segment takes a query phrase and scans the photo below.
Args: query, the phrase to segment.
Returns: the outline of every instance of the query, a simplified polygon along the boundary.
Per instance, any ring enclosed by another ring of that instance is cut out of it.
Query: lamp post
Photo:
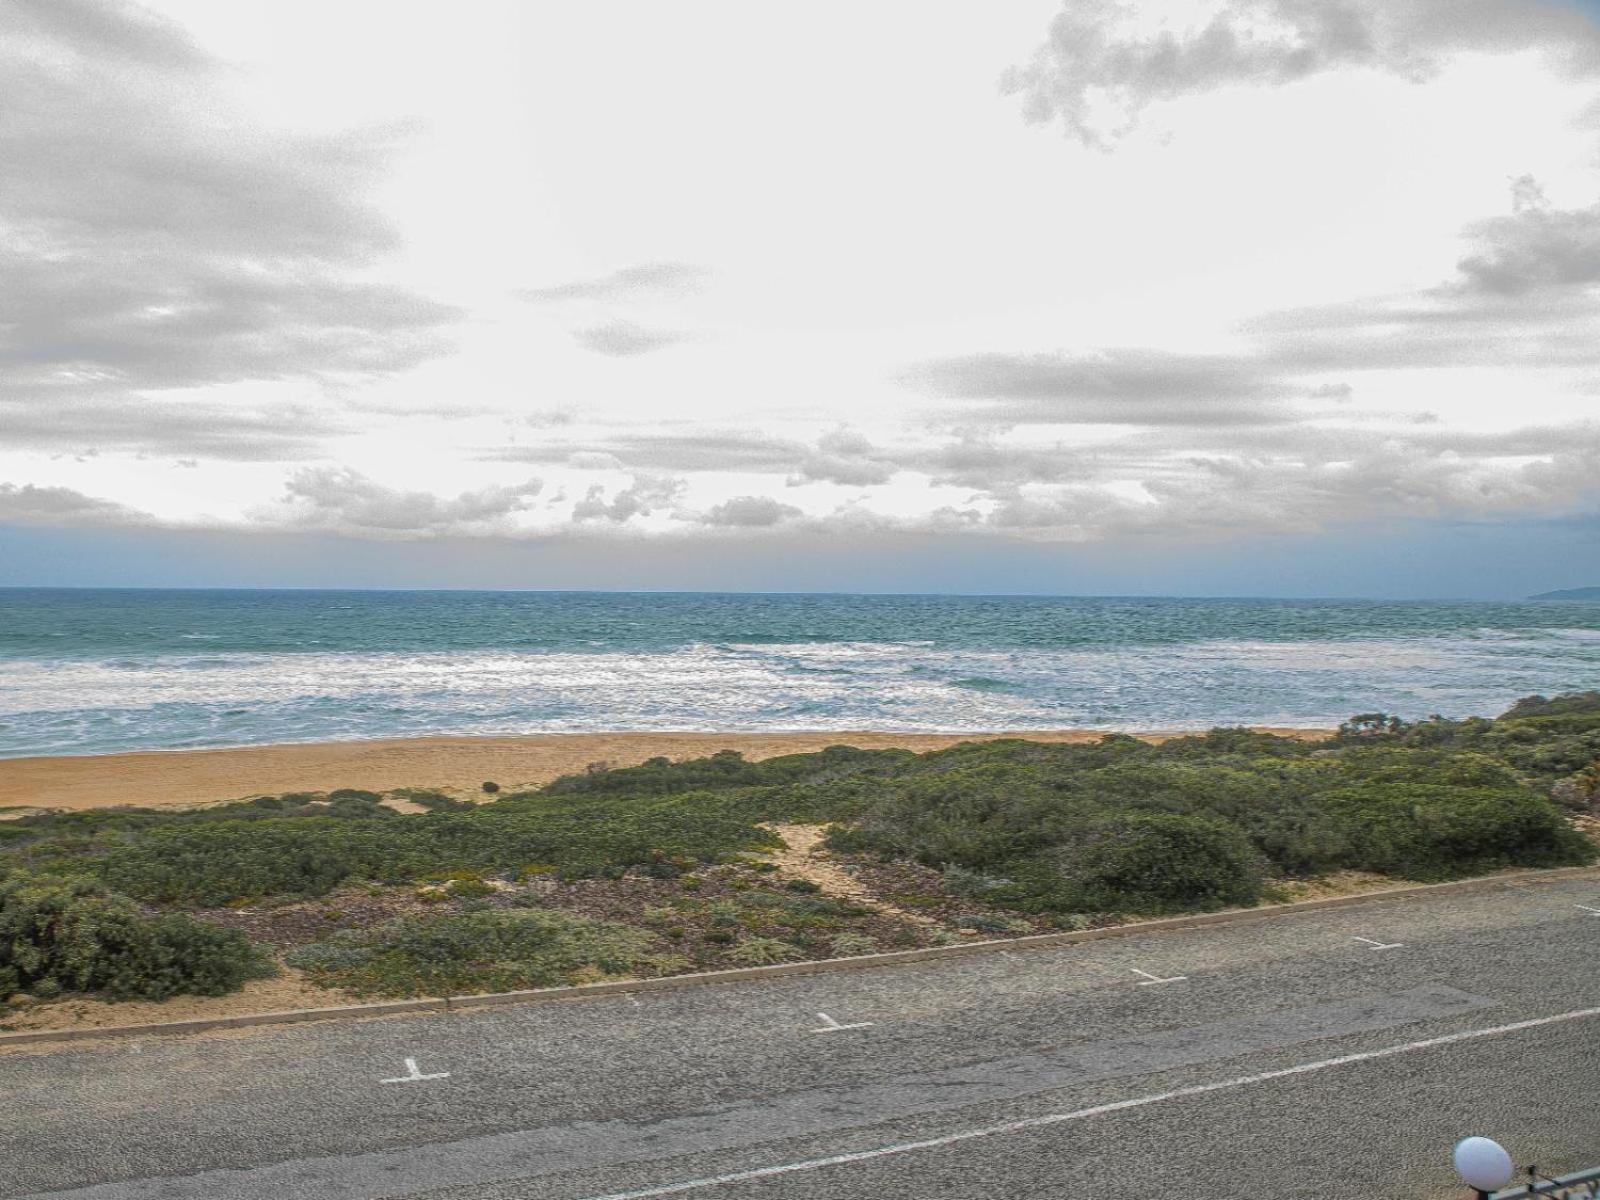
[[[1463,1139],[1456,1144],[1452,1154],[1452,1162],[1457,1172],[1466,1183],[1478,1192],[1480,1200],[1489,1200],[1493,1193],[1510,1182],[1515,1172],[1514,1164],[1508,1152],[1498,1143],[1486,1137],[1472,1136]]]
[[[1511,1181],[1516,1170],[1510,1155],[1500,1144],[1486,1137],[1472,1136],[1457,1142],[1452,1154],[1452,1162],[1458,1174],[1477,1194],[1480,1200],[1524,1200],[1531,1197],[1548,1196],[1561,1200],[1600,1200],[1600,1166],[1556,1178],[1541,1175],[1533,1165],[1527,1168],[1528,1184],[1522,1187],[1501,1192]]]

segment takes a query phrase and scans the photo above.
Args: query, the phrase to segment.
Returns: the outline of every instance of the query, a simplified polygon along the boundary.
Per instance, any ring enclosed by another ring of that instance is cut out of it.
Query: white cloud
[[[687,335],[672,330],[648,328],[627,320],[614,319],[601,325],[573,330],[573,337],[583,348],[608,357],[632,357],[660,350],[686,339]]]
[[[369,540],[631,542],[652,538],[860,544],[877,535],[1112,542],[1429,519],[1509,520],[1591,512],[1600,245],[1596,23],[1556,0],[1184,0],[932,6],[896,0],[794,26],[769,9],[730,2],[633,11],[627,40],[602,8],[491,3],[449,13],[284,0],[270,7],[27,0],[0,36],[0,134],[16,152],[0,182],[0,459],[0,521],[308,531]],[[1048,44],[997,95],[994,80],[1044,35]],[[757,62],[719,51],[731,38],[775,47]]]
[[[576,522],[603,520],[623,525],[637,517],[649,517],[657,510],[674,504],[684,489],[683,481],[674,477],[637,475],[626,488],[618,490],[608,499],[608,489],[601,483],[592,484],[573,510],[572,519]]]
[[[16,0],[0,33],[0,137],[8,163],[0,183],[0,385],[9,436],[32,445],[145,445],[168,438],[176,451],[214,449],[236,437],[252,458],[274,439],[282,452],[326,418],[318,416],[265,429],[255,413],[227,413],[212,397],[176,404],[141,397],[153,390],[198,389],[252,380],[368,378],[413,367],[445,351],[444,328],[458,314],[412,289],[366,277],[400,242],[391,221],[368,199],[401,137],[397,128],[348,131],[338,136],[288,134],[267,127],[231,104],[225,67],[176,25],[134,4],[69,0]]]
[[[458,534],[501,535],[515,528],[508,519],[528,509],[543,487],[542,481],[534,478],[513,486],[492,486],[445,499],[428,492],[385,486],[347,467],[316,467],[298,471],[288,480],[286,512],[266,518],[269,523],[317,531],[381,538],[416,538]]]

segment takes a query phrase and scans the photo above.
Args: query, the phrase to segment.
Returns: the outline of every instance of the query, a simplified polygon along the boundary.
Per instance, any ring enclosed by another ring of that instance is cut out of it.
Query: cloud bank
[[[1058,123],[1068,135],[1088,146],[1109,148],[1132,130],[1150,105],[1234,86],[1275,88],[1336,71],[1360,67],[1420,82],[1435,74],[1444,58],[1465,51],[1502,54],[1533,50],[1545,52],[1567,73],[1600,73],[1600,31],[1576,5],[1562,0],[1216,0],[1186,24],[1158,19],[1163,9],[1108,0],[1069,0],[1052,22],[1047,40],[1027,64],[1011,68],[1002,79],[1002,91],[1020,97],[1025,117],[1034,123]]]
[[[298,440],[265,437],[260,413],[150,398],[151,394],[247,381],[365,376],[403,370],[442,353],[453,310],[404,288],[360,277],[398,244],[390,221],[363,199],[381,176],[402,132],[393,128],[322,137],[273,131],[231,109],[221,66],[171,22],[131,4],[62,0],[14,0],[0,29],[0,267],[0,420],[15,445],[149,445],[170,436],[176,449],[225,455],[235,434],[246,457],[291,453]]]

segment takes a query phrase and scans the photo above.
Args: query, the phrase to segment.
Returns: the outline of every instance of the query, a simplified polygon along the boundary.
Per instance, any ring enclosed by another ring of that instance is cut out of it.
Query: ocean
[[[1521,695],[1600,687],[1600,603],[1397,602],[1314,600],[412,591],[216,591],[0,589],[0,758],[423,735],[619,730],[983,730],[1081,727],[1112,730],[1197,729],[1220,725],[1331,726],[1357,712],[1383,710],[1408,717],[1495,715]]]

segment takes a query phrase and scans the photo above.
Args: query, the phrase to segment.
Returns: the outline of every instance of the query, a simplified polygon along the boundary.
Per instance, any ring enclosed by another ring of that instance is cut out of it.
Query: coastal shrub
[[[102,875],[114,888],[150,902],[218,906],[237,899],[270,896],[320,896],[352,876],[399,881],[388,868],[383,841],[361,828],[319,818],[209,824],[157,829],[135,843],[112,851],[102,865]]]
[[[316,897],[353,878],[399,884],[442,872],[515,873],[531,862],[549,864],[566,877],[617,876],[633,866],[676,875],[688,864],[713,862],[731,852],[778,846],[777,835],[722,812],[695,794],[680,797],[583,801],[508,800],[470,811],[417,814],[379,823],[318,817],[196,823],[157,827],[108,847],[97,868],[112,887],[149,902],[210,907],[247,897]]]
[[[733,789],[776,788],[799,784],[811,789],[859,777],[889,774],[918,757],[906,749],[867,750],[846,746],[831,746],[819,752],[779,756],[756,762],[747,762],[739,751],[723,750],[706,757],[674,763],[661,756],[634,767],[593,770],[557,778],[542,790],[547,795],[599,794],[644,796]]]
[[[737,944],[729,953],[729,959],[740,966],[759,966],[775,964],[798,957],[802,953],[799,947],[791,943],[770,937],[751,937]]]
[[[216,996],[237,990],[245,981],[273,974],[273,968],[242,934],[205,925],[183,915],[144,916],[128,897],[116,895],[91,880],[12,874],[0,880],[0,1000],[18,989],[39,996],[70,992],[92,993],[110,1000],[159,1000],[181,994]]]
[[[1006,932],[1010,924],[1007,919],[985,914],[963,914],[955,917],[952,922],[957,928],[980,932]]]
[[[981,872],[971,870],[954,863],[943,864],[942,873],[945,887],[955,894],[973,896],[1008,885],[1011,881],[1001,876],[987,875]]]
[[[401,815],[360,789],[262,796],[189,812],[119,809],[26,814],[0,823],[0,871],[96,876],[112,889],[150,905],[201,907],[323,895],[347,883],[412,884],[445,876],[675,879],[683,892],[769,893],[756,855],[781,843],[765,824],[792,821],[829,825],[829,848],[915,862],[945,872],[942,892],[981,896],[983,903],[1054,913],[1169,910],[1241,902],[1263,879],[1301,878],[1353,867],[1427,879],[1513,865],[1588,862],[1594,849],[1569,828],[1549,798],[1582,810],[1600,798],[1600,692],[1527,698],[1496,719],[1393,721],[1387,714],[1365,713],[1337,738],[1316,742],[1227,728],[1153,744],[1119,734],[1072,746],[1005,738],[922,754],[840,748],[750,762],[732,750],[677,764],[660,757],[636,767],[594,769],[479,806],[424,791],[398,792],[432,811]],[[1213,876],[1189,868],[1215,854]],[[1127,862],[1152,864],[1144,877]]]
[[[831,940],[831,953],[837,957],[851,957],[872,954],[878,951],[879,945],[876,937],[851,931],[837,933]]]
[[[603,976],[657,971],[661,964],[653,957],[651,935],[629,926],[553,910],[516,908],[451,915],[404,916],[372,928],[343,930],[323,941],[292,951],[287,960],[319,985],[342,988],[358,995],[406,996],[455,994],[559,986]]]
[[[1354,844],[1354,865],[1373,871],[1419,879],[1441,879],[1511,866],[1548,866],[1578,864],[1594,860],[1596,848],[1568,825],[1551,802],[1524,788],[1459,788],[1417,783],[1373,783],[1327,793],[1323,801],[1349,824]]]
[[[1080,839],[1054,848],[1044,857],[1055,877],[1038,898],[1051,907],[1074,911],[1089,909],[1155,913],[1251,905],[1259,899],[1263,873],[1261,859],[1241,829],[1225,821],[1200,815],[1152,811],[1116,813],[1101,820]]]
[[[397,799],[404,800],[430,811],[449,811],[471,809],[473,805],[471,801],[457,799],[437,789],[427,788],[402,788],[393,790],[388,794]]]

